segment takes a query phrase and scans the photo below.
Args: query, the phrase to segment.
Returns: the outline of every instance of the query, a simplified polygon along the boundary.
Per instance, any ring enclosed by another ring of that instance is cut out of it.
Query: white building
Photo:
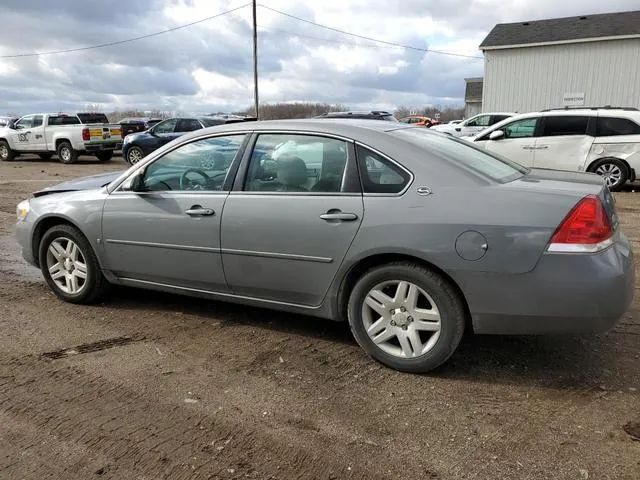
[[[603,106],[608,105],[640,108],[640,11],[584,16],[496,25],[480,45],[485,57],[485,70],[482,107],[483,111],[513,111],[519,113],[566,106]]]

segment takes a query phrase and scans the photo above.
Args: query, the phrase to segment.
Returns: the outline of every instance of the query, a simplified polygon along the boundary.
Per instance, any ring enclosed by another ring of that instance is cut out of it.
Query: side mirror
[[[18,123],[14,124],[10,127],[16,130],[20,130],[25,128],[25,126],[21,124],[16,124]]]
[[[455,131],[460,132],[462,130],[461,127],[457,127],[456,126]]]
[[[144,177],[144,169],[139,169],[130,177],[123,183],[121,188],[125,191],[137,192],[144,191],[143,187],[144,185],[143,181]]]
[[[147,131],[150,135],[155,136],[157,136],[153,127],[152,127],[147,130]]]
[[[501,139],[505,137],[505,134],[503,130],[496,130],[492,132],[491,132],[489,136],[489,139],[492,140],[497,140]]]

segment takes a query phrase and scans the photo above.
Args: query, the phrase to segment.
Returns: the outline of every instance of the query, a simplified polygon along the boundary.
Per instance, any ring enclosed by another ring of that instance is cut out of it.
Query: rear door
[[[539,117],[534,117],[525,119],[515,120],[505,125],[500,129],[504,132],[504,136],[496,140],[489,140],[490,133],[484,134],[477,144],[483,145],[488,150],[499,154],[526,167],[533,167],[536,144],[536,130],[538,126]]]
[[[562,115],[551,115],[542,117],[541,122],[540,135],[537,139],[535,149],[534,164],[535,168],[544,168],[574,171],[584,170],[584,166],[595,137],[588,135],[589,116],[564,114]]]
[[[259,134],[252,152],[245,158],[235,185],[226,202],[223,215],[221,240],[223,265],[228,284],[234,294],[274,301],[309,306],[320,305],[361,223],[364,212],[352,143],[342,139],[310,134],[292,134],[284,132]]]

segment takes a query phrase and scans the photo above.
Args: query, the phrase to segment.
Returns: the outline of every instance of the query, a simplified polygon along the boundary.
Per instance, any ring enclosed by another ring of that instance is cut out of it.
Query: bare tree
[[[260,105],[260,118],[261,120],[282,119],[309,118],[333,111],[345,111],[347,108],[343,105],[334,105],[323,103],[299,102],[294,102],[290,103],[284,103],[266,104]],[[251,115],[255,115],[255,108],[249,108],[241,114]]]

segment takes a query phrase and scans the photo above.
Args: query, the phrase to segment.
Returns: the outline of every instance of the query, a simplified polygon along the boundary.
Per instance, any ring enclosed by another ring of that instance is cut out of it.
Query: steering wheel
[[[182,173],[180,180],[180,190],[199,190],[207,186],[212,179],[203,171],[199,169],[195,168],[191,168]],[[188,173],[196,173],[205,179],[205,184],[201,184],[192,180],[187,177]],[[188,186],[195,187],[193,188],[185,188]]]

